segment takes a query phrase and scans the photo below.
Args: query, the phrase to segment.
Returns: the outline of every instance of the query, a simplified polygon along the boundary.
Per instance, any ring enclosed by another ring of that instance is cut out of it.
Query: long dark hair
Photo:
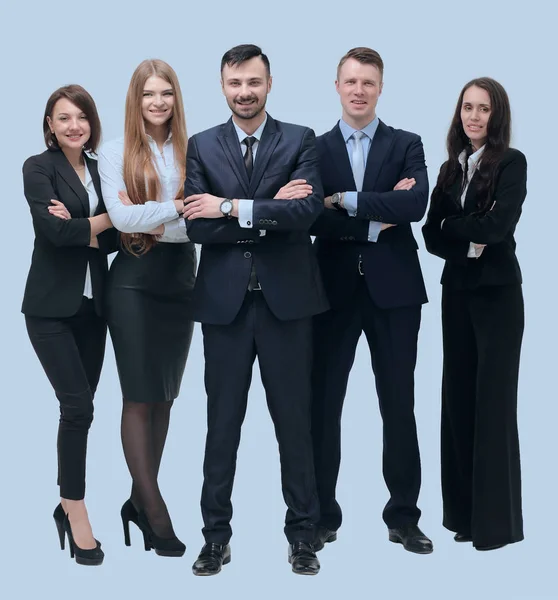
[[[487,139],[479,168],[476,182],[477,206],[480,212],[490,207],[496,172],[503,155],[510,145],[511,129],[511,111],[508,96],[503,86],[492,78],[483,77],[472,80],[465,85],[461,91],[447,137],[448,160],[443,166],[438,177],[437,183],[432,195],[432,202],[436,203],[447,190],[462,174],[462,168],[458,160],[460,154],[464,149],[470,154],[472,150],[469,139],[464,131],[461,116],[461,112],[464,94],[470,87],[475,86],[485,90],[490,97],[491,111],[487,127]]]

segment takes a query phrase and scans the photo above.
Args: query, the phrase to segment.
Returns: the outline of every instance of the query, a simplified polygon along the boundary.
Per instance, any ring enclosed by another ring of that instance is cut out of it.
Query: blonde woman
[[[175,535],[169,515],[158,485],[158,473],[167,433],[172,403],[178,395],[192,336],[193,323],[188,317],[188,305],[195,278],[196,258],[194,244],[189,241],[182,217],[187,139],[182,97],[176,74],[168,64],[159,60],[146,60],[139,65],[132,76],[126,99],[124,137],[105,144],[99,153],[99,168],[107,210],[114,225],[121,233],[121,249],[111,266],[107,294],[107,317],[115,354],[123,397],[121,433],[124,452],[133,482],[131,497],[121,510],[126,545],[130,545],[129,522],[134,522],[143,532],[146,551],[152,548],[161,556],[182,556],[186,547]]]

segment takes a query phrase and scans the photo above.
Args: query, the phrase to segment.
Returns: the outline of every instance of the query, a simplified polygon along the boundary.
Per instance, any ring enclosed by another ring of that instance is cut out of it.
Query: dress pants
[[[523,539],[520,462],[517,422],[517,391],[521,344],[524,325],[524,311],[521,284],[497,286],[488,286],[466,291],[443,288],[442,313],[444,360],[443,372],[441,437],[442,485],[444,513],[443,524],[448,530],[470,535],[475,546],[488,546],[515,542]]]
[[[417,506],[421,477],[420,459],[414,412],[414,378],[421,313],[421,305],[388,309],[379,309],[371,299],[363,276],[359,276],[356,294],[345,305],[314,317],[314,345],[312,431],[316,477],[321,510],[320,524],[335,532],[341,526],[342,512],[335,495],[341,456],[341,416],[350,371],[352,367],[359,338],[364,330],[370,350],[372,365],[383,423],[383,475],[391,496],[383,512],[383,518],[388,527],[393,528],[417,523],[421,513]],[[365,521],[371,515],[364,515]]]
[[[279,321],[270,310],[261,291],[247,292],[245,300],[235,320],[229,325],[202,325],[205,359],[205,384],[208,397],[208,425],[203,473],[204,477],[201,505],[204,524],[203,533],[207,542],[227,544],[232,534],[230,523],[232,515],[231,497],[242,424],[245,416],[254,360],[257,356],[269,411],[274,424],[280,455],[283,496],[288,508],[285,523],[285,533],[290,543],[314,540],[314,527],[319,517],[319,508],[315,485],[310,423],[311,318],[287,321]]]
[[[31,343],[54,390],[60,405],[60,416],[57,447],[58,451],[58,483],[61,497],[70,500],[82,500],[85,494],[86,453],[88,432],[93,419],[93,400],[99,379],[104,357],[106,334],[106,325],[104,319],[96,314],[92,300],[84,297],[81,306],[75,315],[65,318],[49,318],[25,316],[27,330]]]

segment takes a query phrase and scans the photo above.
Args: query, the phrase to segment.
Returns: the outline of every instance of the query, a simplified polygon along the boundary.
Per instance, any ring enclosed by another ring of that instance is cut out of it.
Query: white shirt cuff
[[[238,199],[238,221],[241,228],[253,228],[253,200],[249,199]]]

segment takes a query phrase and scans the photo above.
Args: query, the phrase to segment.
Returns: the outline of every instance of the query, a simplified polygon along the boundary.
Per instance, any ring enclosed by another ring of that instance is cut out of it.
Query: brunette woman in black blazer
[[[456,533],[454,539],[459,542],[471,541],[477,550],[492,550],[523,539],[519,442],[517,427],[517,387],[524,319],[521,271],[516,257],[514,233],[526,194],[527,161],[520,151],[510,148],[511,115],[508,96],[500,83],[488,78],[470,81],[461,92],[447,139],[449,159],[442,165],[423,232],[428,251],[446,260],[442,276],[443,379],[442,386],[442,484],[445,527]]]
[[[101,127],[94,101],[80,85],[69,85],[55,91],[48,100],[43,121],[43,128],[47,151],[26,160],[23,167],[24,193],[29,204],[35,233],[34,249],[22,307],[30,340],[60,403],[60,422],[58,434],[58,480],[61,502],[53,512],[63,550],[67,533],[71,556],[80,564],[99,565],[104,556],[99,543],[93,536],[84,501],[86,452],[88,431],[93,418],[93,398],[99,379],[105,351],[106,325],[102,313],[103,290],[107,272],[106,254],[116,250],[116,233],[104,207],[96,162],[83,151],[95,152],[100,138]]]

